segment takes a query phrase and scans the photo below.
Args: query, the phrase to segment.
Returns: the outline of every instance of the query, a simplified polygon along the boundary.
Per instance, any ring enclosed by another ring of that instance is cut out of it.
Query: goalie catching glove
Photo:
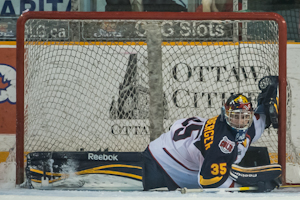
[[[268,76],[264,77],[259,81],[258,86],[261,91],[257,98],[258,106],[255,112],[259,114],[262,113],[266,114],[266,128],[267,128],[271,125],[271,123],[274,128],[278,128],[278,112],[279,100],[277,96],[278,78],[278,76]]]
[[[258,188],[257,192],[269,192],[278,187],[281,185],[281,171],[282,173],[281,166],[278,164],[272,164],[263,166],[253,167],[241,167],[237,165],[233,164],[230,173],[230,177],[237,183],[243,186],[255,186]]]

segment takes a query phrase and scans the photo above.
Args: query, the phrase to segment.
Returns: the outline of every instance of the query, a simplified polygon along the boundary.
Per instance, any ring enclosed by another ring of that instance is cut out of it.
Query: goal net
[[[267,146],[273,162],[279,162],[283,165],[285,178],[285,161],[295,165],[299,164],[290,136],[290,124],[291,92],[286,87],[286,29],[283,18],[278,15],[270,13],[229,13],[225,15],[217,13],[67,13],[24,13],[18,22],[17,66],[17,185],[23,181],[24,155],[29,152],[42,151],[97,151],[126,152],[143,151],[151,141],[170,128],[176,119],[198,116],[209,118],[220,114],[223,103],[233,93],[242,93],[251,98],[255,108],[257,95],[261,92],[258,88],[258,81],[265,76],[279,76],[280,124],[278,131],[272,128],[266,129],[264,135],[256,145]]]

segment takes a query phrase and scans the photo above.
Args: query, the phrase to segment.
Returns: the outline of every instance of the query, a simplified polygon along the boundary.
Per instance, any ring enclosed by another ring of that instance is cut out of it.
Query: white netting
[[[15,187],[16,177],[16,166],[15,153],[15,149],[11,149],[9,152],[9,156],[7,157],[6,162],[1,162],[0,165],[0,188],[13,188]]]
[[[149,87],[148,54],[146,40],[146,33],[143,25],[148,21],[130,20],[39,20],[33,19],[26,22],[25,45],[25,80],[24,84],[25,94],[24,98],[25,122],[25,152],[40,151],[96,151],[100,150],[119,151],[143,151],[150,141],[149,114]],[[278,59],[278,27],[275,21],[233,21],[229,20],[209,21],[168,20],[150,21],[161,25],[162,34],[162,67],[164,122],[164,128],[166,132],[175,120],[186,117],[199,116],[209,118],[220,114],[220,109],[225,100],[233,93],[243,93],[253,101],[255,107],[256,97],[260,93],[257,84],[262,77],[270,75],[278,75],[279,64]],[[272,162],[276,162],[278,150],[276,130],[270,127],[259,141],[258,146],[267,146],[270,153],[275,156]],[[232,41],[240,38],[233,35],[233,24],[247,22],[247,31],[243,31],[243,41]],[[290,116],[288,112],[287,137],[287,153],[297,157],[290,141]],[[288,92],[288,108],[290,109],[291,98]],[[293,163],[300,163],[294,158]]]

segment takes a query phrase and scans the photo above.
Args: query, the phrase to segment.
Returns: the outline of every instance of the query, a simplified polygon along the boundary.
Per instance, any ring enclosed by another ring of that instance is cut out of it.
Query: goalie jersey
[[[236,142],[230,128],[220,115],[207,120],[199,117],[194,117],[186,119],[182,119],[175,122],[170,129],[170,131],[163,134],[158,138],[149,144],[149,150],[154,158],[158,163],[170,177],[179,187],[196,188],[202,187],[203,188],[230,187],[233,181],[229,176],[232,164],[238,164],[244,156],[251,143],[259,139],[265,128],[265,115],[259,115],[257,114],[253,116],[253,122],[246,135],[246,139],[241,143]]]

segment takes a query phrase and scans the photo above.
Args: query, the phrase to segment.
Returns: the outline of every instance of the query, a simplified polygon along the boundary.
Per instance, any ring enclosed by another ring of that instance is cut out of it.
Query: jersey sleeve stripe
[[[216,183],[217,183],[222,180],[223,176],[219,176],[209,179],[204,179],[202,175],[200,175],[200,185],[206,186],[215,184]]]
[[[190,171],[197,171],[199,170],[194,170],[190,169],[183,164],[175,158],[174,158],[170,152],[165,148],[162,149],[167,153],[168,157],[169,156],[176,162],[180,165],[186,169]]]

